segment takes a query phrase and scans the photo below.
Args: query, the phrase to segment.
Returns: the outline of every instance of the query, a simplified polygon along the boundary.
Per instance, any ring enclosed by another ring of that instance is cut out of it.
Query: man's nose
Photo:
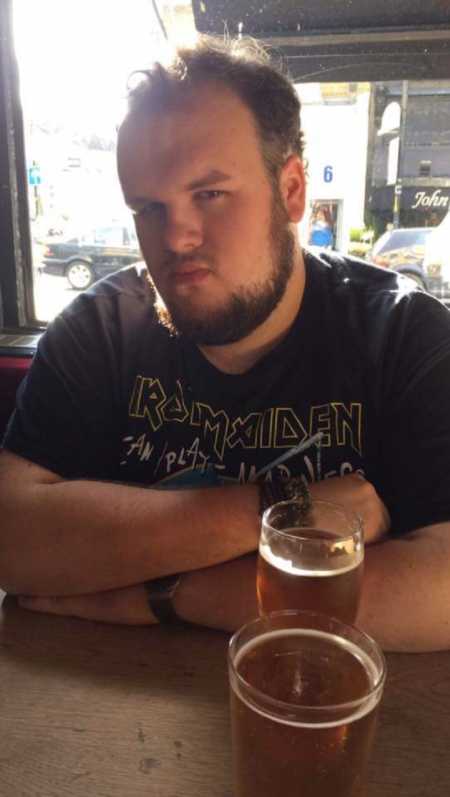
[[[202,244],[203,240],[203,235],[202,222],[197,213],[193,212],[172,211],[166,210],[164,237],[165,247],[172,252],[181,253],[186,253],[196,248]]]

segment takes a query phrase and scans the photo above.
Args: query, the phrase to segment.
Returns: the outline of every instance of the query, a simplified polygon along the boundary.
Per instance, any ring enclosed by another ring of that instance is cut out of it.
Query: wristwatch
[[[180,622],[173,605],[173,600],[177,589],[181,580],[181,574],[173,574],[148,581],[144,583],[147,593],[148,604],[152,612],[160,624],[172,624]]]
[[[259,483],[260,497],[260,507],[259,512],[261,517],[269,507],[276,503],[284,501],[295,500],[299,502],[301,506],[302,516],[306,515],[309,511],[311,507],[311,496],[307,485],[302,478],[297,476],[286,480],[263,481]]]

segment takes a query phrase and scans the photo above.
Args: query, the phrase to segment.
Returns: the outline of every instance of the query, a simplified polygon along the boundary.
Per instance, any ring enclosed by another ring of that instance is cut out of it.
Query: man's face
[[[251,114],[239,98],[225,88],[208,86],[197,90],[183,105],[152,117],[129,117],[121,128],[118,151],[119,174],[126,201],[135,212],[136,228],[143,255],[156,288],[165,305],[172,326],[192,340],[203,345],[221,345],[242,339],[267,319],[284,294],[292,270],[294,241],[283,204],[272,186],[262,157],[260,143]]]

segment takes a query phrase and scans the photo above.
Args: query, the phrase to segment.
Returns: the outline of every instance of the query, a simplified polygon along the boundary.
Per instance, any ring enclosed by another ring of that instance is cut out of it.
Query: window
[[[67,270],[73,258],[86,259],[88,246],[122,249],[123,263],[119,255],[109,263],[112,270],[129,263],[128,254],[132,249],[136,260],[140,257],[131,217],[124,204],[116,174],[115,157],[116,130],[124,111],[127,79],[133,70],[147,66],[160,54],[164,41],[162,30],[151,4],[145,0],[111,3],[106,0],[79,3],[74,0],[41,0],[31,3],[27,0],[13,0],[14,39],[19,69],[21,101],[23,116],[30,233],[32,246],[32,274],[34,314],[38,322],[47,322],[77,295],[67,278]],[[104,276],[107,270],[104,263],[95,277]],[[53,247],[61,245],[55,256]],[[59,259],[59,274],[55,267]]]
[[[13,68],[4,71],[0,84],[3,106],[6,110],[4,159],[0,158],[0,176],[9,189],[9,204],[3,207],[1,229],[6,241],[0,278],[3,297],[0,321],[4,327],[40,327],[52,318],[88,283],[141,258],[132,220],[123,203],[115,168],[116,129],[123,113],[126,82],[132,71],[149,65],[165,49],[165,33],[178,40],[189,37],[195,29],[223,30],[223,14],[227,14],[229,32],[264,34],[288,64],[299,85],[309,178],[307,212],[299,230],[304,244],[328,246],[363,257],[369,256],[373,243],[390,227],[423,229],[440,225],[450,207],[450,58],[448,54],[449,31],[444,30],[441,5],[433,2],[427,10],[426,31],[420,13],[407,24],[419,26],[407,36],[378,32],[383,20],[374,25],[372,4],[362,0],[330,17],[322,0],[302,6],[301,10],[281,4],[274,28],[269,5],[262,7],[260,15],[234,17],[238,4],[210,2],[207,7],[196,0],[161,0],[159,10],[150,0],[92,0],[83,4],[73,0],[6,0],[0,12],[7,28],[11,11],[13,35],[5,39],[4,64],[12,64],[10,48],[14,39],[20,82],[20,98]],[[295,36],[276,38],[290,31],[299,12],[304,22]],[[92,248],[102,253],[101,270],[93,261]],[[398,14],[407,14],[407,4],[399,3]],[[312,28],[315,37],[302,40]]]
[[[104,227],[102,228],[96,228],[93,232],[93,239],[95,244],[106,246],[120,247],[124,245],[124,236],[125,228],[121,227]]]

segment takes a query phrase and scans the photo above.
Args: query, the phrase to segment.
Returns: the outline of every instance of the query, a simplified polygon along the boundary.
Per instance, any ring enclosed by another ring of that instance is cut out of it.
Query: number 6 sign
[[[328,165],[324,167],[323,178],[326,183],[331,183],[333,180],[333,167],[330,165]]]

